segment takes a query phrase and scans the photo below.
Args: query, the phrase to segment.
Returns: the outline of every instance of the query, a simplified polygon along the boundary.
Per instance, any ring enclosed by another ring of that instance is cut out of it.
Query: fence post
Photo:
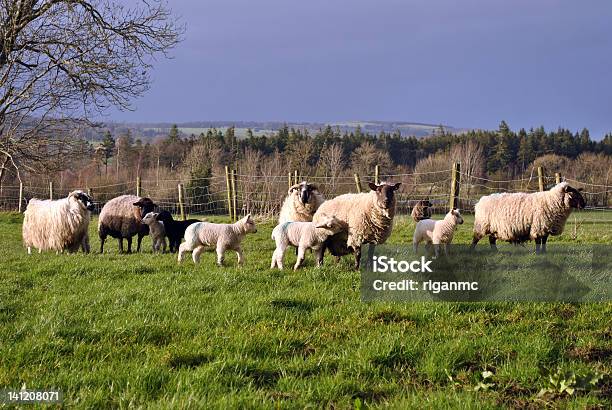
[[[53,200],[53,183],[51,180],[49,183],[49,199],[52,200]]]
[[[451,178],[451,184],[449,204],[449,210],[456,208],[458,208],[459,202],[460,178],[460,163],[457,162],[453,163]]]
[[[141,180],[140,176],[137,176],[136,181],[136,196],[140,197],[141,195]]]
[[[359,193],[363,192],[362,191],[361,183],[359,175],[355,173],[354,176],[355,181],[358,194]]]
[[[298,178],[298,170],[295,170],[294,173],[294,184],[298,184],[299,183]]]
[[[237,186],[236,178],[237,172],[235,169],[231,171],[231,184],[233,200],[232,208],[233,210],[233,220],[237,222],[237,197],[236,184]]]
[[[377,164],[375,167],[375,183],[376,185],[380,184],[380,166]]]
[[[231,221],[232,218],[232,203],[231,186],[229,168],[228,166],[225,166],[226,182],[227,194],[228,214],[230,218]]]
[[[292,174],[290,171],[288,174],[288,188],[289,190],[292,186],[293,185],[292,180]]]
[[[22,211],[23,193],[23,184],[24,183],[20,182],[19,189],[19,195],[18,212],[21,213]]]
[[[544,180],[543,169],[540,165],[540,167],[537,167],[538,181],[539,186],[539,190],[540,192],[544,191]]]
[[[179,182],[178,187],[178,197],[180,214],[183,221],[187,220],[186,219],[186,216],[184,210],[184,203],[183,188],[183,184]]]
[[[92,188],[89,187],[86,189],[88,194],[92,199],[93,197],[93,192]]]
[[[555,178],[556,184],[559,184],[561,181],[561,177],[560,173],[555,173]]]

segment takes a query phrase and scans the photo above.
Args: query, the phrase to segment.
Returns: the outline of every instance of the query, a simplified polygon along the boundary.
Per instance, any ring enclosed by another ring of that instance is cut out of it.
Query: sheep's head
[[[159,214],[160,213],[153,212],[149,212],[143,217],[142,222],[148,225],[156,221]]]
[[[383,183],[378,185],[374,183],[370,182],[369,185],[370,189],[376,193],[377,204],[380,208],[385,209],[390,209],[395,207],[396,200],[395,199],[395,191],[397,191],[401,185],[401,183],[391,184],[387,183]]]
[[[331,216],[323,215],[323,217],[320,221],[315,227],[318,228],[322,228],[331,231],[332,235],[342,231],[346,229],[346,224],[333,215]]]
[[[163,210],[156,214],[156,220],[165,223],[169,223],[174,220],[170,212],[165,210]]]
[[[446,217],[448,218],[452,218],[455,224],[462,224],[465,222],[464,221],[458,209],[454,208],[450,211],[449,211]]]
[[[148,213],[153,211],[157,206],[150,198],[146,197],[145,198],[141,198],[136,202],[132,204],[136,207],[135,217],[142,219],[144,215]]]
[[[310,201],[313,195],[318,193],[318,189],[315,185],[307,183],[306,180],[302,182],[294,185],[289,189],[288,194],[290,195],[296,193],[300,201],[303,205],[307,205]]]
[[[256,233],[257,231],[256,225],[250,213],[243,218],[238,222],[243,226],[246,233]]]
[[[95,208],[91,196],[80,190],[70,192],[69,198],[77,202],[79,206],[86,210],[91,211]]]
[[[566,207],[580,209],[584,209],[586,205],[586,201],[580,191],[582,191],[582,188],[578,189],[573,188],[568,184],[566,182],[562,189],[564,194],[563,200]]]

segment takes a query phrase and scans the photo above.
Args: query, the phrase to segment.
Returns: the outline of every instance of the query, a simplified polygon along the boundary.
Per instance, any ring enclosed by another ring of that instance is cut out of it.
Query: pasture
[[[99,255],[95,219],[91,227],[92,255],[26,254],[21,244],[21,215],[0,213],[0,388],[60,388],[69,407],[224,408],[230,407],[331,408],[388,407],[397,408],[612,407],[612,303],[579,304],[551,303],[361,303],[359,290],[360,274],[350,269],[352,258],[346,258],[337,265],[327,256],[324,268],[315,269],[312,254],[307,256],[304,270],[269,270],[274,243],[270,238],[272,222],[259,223],[257,234],[247,236],[243,244],[247,265],[237,268],[235,253],[226,254],[226,268],[215,267],[213,252],[204,253],[199,267],[189,261],[178,266],[174,255],[151,255],[149,238],[144,238],[144,254],[118,255],[116,241],[108,241],[107,254]],[[549,241],[612,244],[612,215],[604,212],[580,212],[569,220],[564,234]],[[399,217],[389,243],[409,243],[415,225],[405,217]],[[456,243],[470,243],[473,218],[467,215],[455,238]],[[296,257],[287,251],[285,266],[290,268]],[[563,385],[576,387],[571,395]]]

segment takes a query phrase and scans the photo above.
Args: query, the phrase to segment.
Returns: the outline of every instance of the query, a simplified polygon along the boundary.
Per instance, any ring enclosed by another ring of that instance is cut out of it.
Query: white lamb
[[[194,223],[188,226],[185,232],[185,241],[179,246],[178,263],[182,262],[184,253],[191,252],[194,263],[198,263],[200,255],[207,246],[215,246],[217,255],[217,265],[222,266],[223,264],[225,251],[229,249],[233,250],[237,253],[239,265],[243,263],[243,259],[241,247],[241,243],[246,234],[258,232],[250,213],[248,215],[235,223],[231,224],[219,224],[204,222],[200,222]]]
[[[22,229],[23,241],[29,254],[33,246],[41,252],[46,250],[77,252],[80,247],[85,253],[89,253],[90,249],[88,232],[91,210],[93,210],[93,205],[91,197],[83,191],[78,190],[72,192],[65,198],[57,200],[39,200],[34,198],[30,200],[24,213],[24,219]]]
[[[149,212],[143,217],[142,222],[149,226],[149,233],[151,237],[152,241],[152,245],[153,253],[160,252],[165,253],[166,249],[165,230],[164,223],[157,220],[159,213],[153,212]]]
[[[418,250],[418,244],[424,241],[429,244],[433,243],[436,257],[439,256],[439,251],[440,245],[444,244],[444,254],[448,255],[451,242],[453,238],[457,224],[463,224],[463,219],[458,210],[454,209],[447,213],[443,220],[438,220],[426,219],[422,220],[417,223],[413,237],[413,246],[415,254]]]
[[[298,270],[304,259],[306,250],[311,249],[317,253],[317,266],[321,266],[322,254],[324,251],[323,243],[328,237],[337,233],[346,228],[345,225],[338,219],[334,216],[324,216],[319,223],[309,222],[285,222],[276,226],[272,233],[272,238],[276,243],[276,248],[272,257],[271,268],[277,267],[283,270],[283,259],[286,248],[290,245],[296,246],[298,250],[297,260],[294,266],[294,270]]]

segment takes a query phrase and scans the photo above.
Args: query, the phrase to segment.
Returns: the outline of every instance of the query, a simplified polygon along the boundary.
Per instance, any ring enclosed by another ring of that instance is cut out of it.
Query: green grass
[[[118,255],[115,241],[111,241],[104,256],[97,253],[99,243],[92,223],[92,255],[26,254],[20,242],[21,216],[1,213],[0,226],[0,388],[61,388],[68,406],[93,408],[116,407],[176,408],[275,407],[287,408],[320,407],[347,408],[362,406],[404,408],[597,407],[611,407],[612,304],[520,303],[361,303],[359,294],[360,274],[351,270],[350,257],[337,264],[329,259],[321,270],[314,267],[310,253],[303,271],[271,271],[269,265],[274,243],[269,239],[272,223],[261,223],[257,234],[248,236],[244,243],[246,266],[238,268],[234,253],[226,256],[227,268],[216,268],[212,251],[204,254],[198,267],[189,261],[178,266],[174,255],[152,255],[147,237],[144,254]],[[550,242],[611,243],[612,218],[604,213],[579,213],[578,238],[572,240],[573,216],[568,223],[566,233]],[[537,396],[540,389],[550,387],[549,376],[559,369],[579,375],[604,374],[608,377],[593,389]],[[389,243],[407,243],[414,226],[405,218],[400,218]],[[472,218],[468,217],[456,236],[458,243],[469,243]],[[489,389],[474,391],[485,369],[494,373]],[[291,266],[295,256],[288,251],[286,266]]]

